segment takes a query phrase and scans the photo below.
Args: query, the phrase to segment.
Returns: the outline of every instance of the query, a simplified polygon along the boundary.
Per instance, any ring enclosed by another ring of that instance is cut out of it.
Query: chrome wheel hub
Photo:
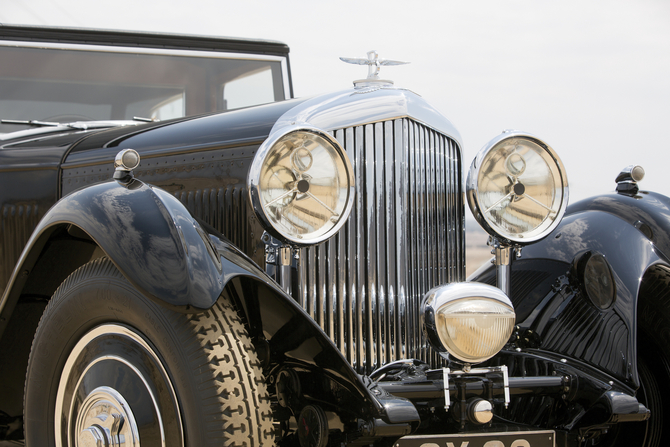
[[[182,422],[177,398],[171,381],[155,348],[133,328],[118,324],[104,324],[93,329],[84,335],[70,352],[62,372],[56,397],[54,428],[56,447],[139,447],[141,442],[147,447],[184,446]]]
[[[76,417],[75,430],[77,434],[76,443],[77,447],[109,447],[113,446],[126,447],[140,447],[137,425],[132,410],[121,394],[109,387],[99,387],[89,394],[82,403],[81,409]]]

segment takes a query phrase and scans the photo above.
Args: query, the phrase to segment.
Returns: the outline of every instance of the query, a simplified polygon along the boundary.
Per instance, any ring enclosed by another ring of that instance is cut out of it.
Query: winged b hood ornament
[[[409,64],[407,62],[390,60],[386,59],[380,59],[376,51],[372,50],[367,53],[367,58],[352,58],[340,57],[341,60],[347,63],[361,65],[368,65],[368,75],[365,80],[355,81],[355,84],[363,82],[372,82],[379,81],[392,83],[392,81],[382,81],[379,76],[379,71],[382,66],[388,66]]]

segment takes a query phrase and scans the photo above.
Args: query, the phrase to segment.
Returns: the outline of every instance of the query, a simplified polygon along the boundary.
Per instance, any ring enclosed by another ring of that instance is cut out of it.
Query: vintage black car
[[[0,290],[0,436],[35,446],[225,446],[296,445],[311,447],[358,445],[433,447],[663,446],[668,444],[670,357],[670,198],[638,189],[644,170],[632,165],[616,176],[616,192],[568,205],[567,172],[553,149],[540,138],[520,131],[505,131],[480,151],[469,170],[463,166],[461,136],[452,124],[418,95],[379,77],[379,68],[394,63],[369,52],[367,58],[346,60],[370,67],[368,77],[339,92],[306,99],[293,99],[287,46],[276,42],[108,31],[0,26]],[[465,202],[490,236],[494,259],[465,282]]]

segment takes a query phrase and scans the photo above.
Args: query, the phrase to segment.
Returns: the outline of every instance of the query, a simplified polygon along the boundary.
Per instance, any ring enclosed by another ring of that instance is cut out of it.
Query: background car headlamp
[[[284,242],[299,245],[307,245],[322,242],[336,233],[346,221],[352,208],[355,190],[353,170],[347,154],[337,141],[327,133],[315,128],[294,127],[272,134],[261,146],[250,168],[249,187],[252,203],[256,213],[269,231]]]
[[[519,243],[528,243],[536,241],[548,235],[560,222],[568,203],[568,184],[566,172],[561,161],[552,148],[541,140],[528,134],[514,131],[508,131],[490,141],[476,156],[469,171],[467,182],[467,195],[469,205],[475,217],[483,228],[490,234],[503,240]]]
[[[467,363],[480,363],[494,356],[508,341],[514,327],[516,316],[510,299],[498,288],[486,284],[474,283],[455,283],[433,289],[426,294],[422,306],[422,315],[424,331],[433,348],[442,353],[447,352],[458,360]]]

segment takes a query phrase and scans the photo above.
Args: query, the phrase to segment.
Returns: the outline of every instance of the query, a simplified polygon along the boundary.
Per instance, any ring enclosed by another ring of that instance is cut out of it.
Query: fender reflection
[[[3,297],[3,304],[16,297],[23,285],[18,272],[30,271],[43,247],[55,230],[65,225],[74,225],[88,234],[101,248],[128,280],[144,294],[150,298],[174,306],[191,306],[202,309],[210,307],[218,298],[226,282],[226,272],[206,233],[178,200],[164,191],[134,179],[126,188],[113,181],[98,184],[76,191],[57,202],[39,223],[23,252]]]

